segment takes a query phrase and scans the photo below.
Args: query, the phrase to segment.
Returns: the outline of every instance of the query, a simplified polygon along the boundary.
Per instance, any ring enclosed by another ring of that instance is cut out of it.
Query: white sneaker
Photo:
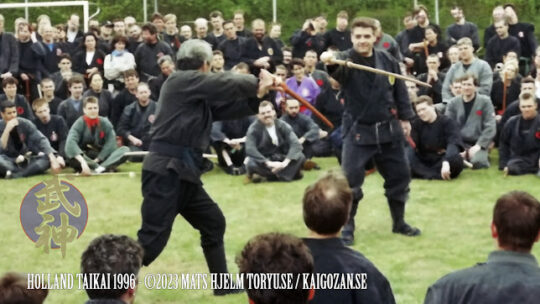
[[[105,167],[99,166],[93,171],[97,174],[100,174],[104,172],[106,169]]]

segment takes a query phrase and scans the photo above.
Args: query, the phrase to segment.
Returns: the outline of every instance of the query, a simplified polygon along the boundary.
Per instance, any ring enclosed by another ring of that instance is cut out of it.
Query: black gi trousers
[[[351,131],[345,136],[343,144],[342,163],[342,167],[353,193],[353,201],[348,223],[343,227],[343,235],[353,235],[355,227],[354,219],[357,210],[359,201],[363,198],[362,186],[364,181],[366,164],[372,159],[384,180],[385,195],[387,198],[393,220],[394,226],[403,224],[405,204],[409,191],[410,173],[403,145],[401,141],[396,141],[382,144],[364,145],[358,145],[355,141],[356,133]]]
[[[426,161],[421,160],[416,154],[416,153],[412,148],[408,147],[407,150],[407,154],[411,169],[412,176],[424,179],[437,179],[441,180],[442,178],[441,174],[442,164],[444,160],[442,157],[436,161],[430,163]],[[464,166],[462,157],[458,153],[448,159],[451,174],[450,175],[451,178],[457,178],[462,171]]]
[[[215,273],[228,273],[226,263],[223,239],[226,224],[224,215],[217,204],[212,200],[201,185],[180,179],[178,173],[172,170],[168,170],[162,174],[150,171],[142,170],[142,183],[143,203],[141,208],[142,216],[142,226],[138,233],[138,239],[145,251],[143,265],[149,265],[162,252],[170,236],[173,223],[178,214],[182,215],[201,235],[201,243],[210,272]]]

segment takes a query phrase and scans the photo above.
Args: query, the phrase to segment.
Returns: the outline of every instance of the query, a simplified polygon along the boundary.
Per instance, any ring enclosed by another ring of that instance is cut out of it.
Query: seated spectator
[[[520,93],[520,82],[518,62],[516,61],[509,61],[503,65],[502,70],[494,74],[494,78],[491,95],[491,100],[496,113],[497,122],[499,122],[507,107],[511,101],[517,100]]]
[[[412,121],[411,126],[411,138],[415,146],[409,148],[407,152],[409,160],[412,177],[416,177],[424,179],[438,179],[449,180],[457,177],[463,169],[463,160],[460,154],[462,147],[462,142],[459,129],[456,123],[448,117],[437,113],[435,107],[431,98],[427,96],[420,96],[414,103],[414,105],[418,118]]]
[[[60,55],[58,64],[59,70],[51,75],[51,78],[54,82],[55,90],[54,95],[63,100],[67,99],[70,94],[68,87],[68,83],[71,78],[75,76],[83,77],[83,75],[72,70],[72,61],[70,56],[68,53]],[[84,87],[86,87],[86,83],[84,83]]]
[[[456,122],[460,130],[461,136],[463,140],[465,151],[461,153],[462,157],[467,161],[472,163],[474,169],[487,168],[490,166],[488,158],[488,148],[496,134],[496,124],[493,107],[489,97],[481,94],[477,93],[478,82],[473,74],[467,74],[461,78],[461,84],[462,96],[452,98],[447,106],[445,114]]]
[[[314,106],[316,98],[318,96],[321,90],[315,81],[310,77],[306,76],[303,60],[298,58],[294,58],[292,62],[294,76],[287,79],[286,84],[290,89],[302,97]],[[311,111],[304,106],[300,106],[300,112],[309,116],[311,116]],[[282,107],[280,103],[286,101],[286,95],[282,93],[279,94],[282,97],[278,106]]]
[[[17,117],[17,112],[15,104],[13,102],[5,100],[0,103],[1,118],[0,123],[0,134],[1,138],[0,149],[0,178],[17,178],[35,175],[43,173],[50,167],[54,173],[60,172],[60,165],[57,161],[53,150],[48,141],[32,122],[22,117]]]
[[[439,71],[440,63],[440,58],[435,54],[431,54],[426,58],[427,73],[424,73],[417,76],[418,80],[429,83],[431,86],[430,88],[422,86],[419,90],[418,93],[419,96],[426,95],[432,98],[434,104],[438,104],[442,103],[442,85],[444,81],[445,74]]]
[[[57,114],[59,105],[62,101],[63,100],[54,95],[55,89],[55,85],[52,79],[48,78],[43,78],[40,83],[42,96],[49,104],[50,112],[53,114]]]
[[[219,50],[214,50],[211,64],[211,72],[218,73],[225,72],[224,65],[225,62],[224,59],[223,53]]]
[[[246,169],[244,163],[246,156],[246,152],[245,145],[247,132],[250,126],[254,121],[256,117],[250,116],[239,119],[233,120],[217,121],[213,122],[211,135],[212,145],[216,151],[219,164],[227,174],[234,175],[242,175],[246,173]]]
[[[61,167],[65,167],[64,154],[67,135],[69,130],[64,120],[61,116],[50,113],[49,103],[44,98],[35,100],[32,106],[36,116],[34,123],[39,131],[47,138],[51,146],[55,150],[54,152],[57,160]]]
[[[111,115],[111,122],[116,128],[123,112],[125,107],[137,100],[136,97],[137,88],[139,83],[139,77],[137,71],[133,70],[124,71],[123,77],[124,75],[125,88],[119,92],[116,96],[113,101]]]
[[[308,116],[299,112],[300,106],[299,102],[294,99],[288,99],[286,102],[286,113],[279,118],[288,124],[296,135],[300,143],[303,147],[303,154],[308,160],[304,165],[304,169],[308,170],[313,169],[320,169],[317,164],[312,161],[308,161],[313,157],[313,147],[320,139],[328,136],[328,132],[320,130],[316,123]]]
[[[31,121],[35,118],[31,110],[30,104],[24,96],[20,94],[17,94],[17,90],[18,82],[16,78],[12,77],[7,77],[2,80],[2,87],[5,94],[0,95],[0,102],[6,100],[4,101],[9,101],[15,104],[18,116],[25,118]]]
[[[520,115],[521,114],[519,106],[519,98],[509,103],[500,120],[499,125],[503,128],[506,122],[512,117],[516,115]],[[526,77],[522,78],[521,83],[520,90],[520,94],[527,93],[534,95],[538,104],[539,99],[538,96],[535,96],[536,88],[536,82],[531,76]]]
[[[69,129],[79,117],[83,115],[82,96],[84,84],[84,79],[80,76],[73,76],[68,82],[68,88],[72,96],[61,102],[58,108],[58,115],[62,116],[66,122]]]
[[[86,97],[83,102],[83,106],[84,115],[78,118],[70,129],[66,141],[65,152],[69,165],[79,172],[83,175],[92,175],[91,169],[97,174],[107,171],[115,170],[117,166],[126,161],[124,154],[129,151],[129,148],[124,146],[118,148],[116,142],[116,135],[112,125],[106,117],[99,117],[99,101],[94,97]]]
[[[99,116],[110,118],[113,99],[111,92],[105,89],[104,88],[104,81],[102,75],[98,72],[92,74],[88,76],[89,84],[89,88],[84,93],[82,97],[83,99],[90,96],[96,97],[99,101]]]
[[[11,304],[43,304],[48,294],[48,289],[29,289],[28,286],[27,276],[22,274],[11,272],[6,272],[0,279],[0,303]]]
[[[246,143],[246,154],[249,158],[246,167],[248,175],[252,182],[257,183],[268,179],[272,180],[289,181],[302,178],[302,174],[300,170],[304,162],[305,158],[302,152],[302,147],[298,139],[289,125],[282,121],[276,118],[276,113],[272,104],[268,101],[262,101],[259,106],[258,120],[253,123],[248,129]]]
[[[118,135],[122,137],[124,145],[128,146],[131,151],[147,151],[150,143],[150,129],[155,118],[156,107],[156,103],[150,99],[150,91],[148,85],[145,83],[139,83],[137,87],[137,91],[136,95],[137,101],[125,107],[118,126]],[[142,161],[142,157],[135,160]]]
[[[530,253],[534,244],[540,237],[540,202],[529,194],[521,191],[514,191],[501,196],[496,202],[493,213],[493,220],[491,226],[491,235],[496,241],[498,250],[491,252],[488,257],[487,263],[479,263],[472,267],[451,273],[441,278],[434,284],[428,288],[424,304],[482,303],[529,304],[537,303],[540,296],[540,269],[534,256]]]
[[[249,241],[244,247],[242,251],[236,258],[240,273],[245,274],[275,274],[279,273],[284,274],[292,274],[294,283],[304,274],[313,272],[313,259],[306,245],[298,238],[290,235],[277,233],[269,233],[256,236]],[[303,289],[300,284],[293,289],[248,289],[247,276],[244,276],[244,285],[246,288],[250,303],[257,304],[278,303],[305,304],[313,298],[313,289]]]
[[[377,269],[375,265],[359,252],[347,247],[340,238],[340,231],[347,221],[352,202],[352,192],[345,177],[341,174],[331,171],[306,188],[303,197],[303,214],[304,222],[310,232],[309,237],[304,238],[304,242],[309,248],[314,258],[314,273],[366,274],[368,279],[367,289],[316,289],[314,297],[310,303],[338,303],[342,304],[355,303],[396,303],[393,294],[390,284],[383,274]],[[347,283],[341,281],[335,283]]]
[[[89,274],[98,274],[102,276],[109,275],[122,274],[125,278],[129,277],[128,282],[120,288],[115,287],[108,289],[85,289],[90,300],[85,304],[113,303],[134,303],[135,295],[137,289],[138,281],[137,277],[142,266],[143,250],[139,243],[127,236],[106,234],[94,239],[83,253],[81,257],[81,273],[85,276]]]
[[[503,169],[505,174],[516,175],[520,175],[530,173],[536,173],[540,174],[540,116],[537,111],[538,107],[536,98],[531,93],[522,93],[519,98],[519,107],[522,115],[512,117],[505,124],[501,134],[499,150],[499,169]]]
[[[321,130],[328,132],[330,135],[320,139],[313,147],[314,156],[328,156],[334,153],[338,159],[339,163],[341,160],[341,121],[344,109],[344,103],[345,101],[342,93],[340,84],[333,78],[329,76],[330,87],[322,90],[322,91],[317,97],[315,107],[326,117],[327,117],[334,126],[334,129],[331,129],[316,116],[311,117]]]
[[[175,71],[175,66],[173,60],[169,55],[165,55],[158,59],[158,63],[160,67],[161,72],[159,76],[151,79],[148,83],[151,93],[151,99],[157,102],[159,99],[161,88],[166,79]]]
[[[317,69],[318,61],[318,57],[317,53],[313,50],[307,50],[303,59],[305,64],[304,68],[307,75],[313,79],[320,88],[322,90],[330,86],[328,73],[321,69]],[[324,64],[322,69],[325,69]]]
[[[120,91],[125,87],[123,73],[128,70],[136,68],[135,60],[133,54],[129,52],[126,48],[128,43],[128,39],[124,36],[115,36],[112,41],[112,45],[114,49],[111,53],[105,56],[104,63],[104,75],[108,82],[114,85],[115,90]]]
[[[460,61],[452,65],[445,76],[442,89],[442,94],[443,102],[446,103],[453,97],[450,87],[454,80],[461,77],[466,74],[473,74],[479,83],[478,93],[484,95],[490,96],[493,79],[493,73],[488,63],[475,57],[474,50],[471,39],[467,37],[460,39],[457,44],[460,55],[459,54]]]

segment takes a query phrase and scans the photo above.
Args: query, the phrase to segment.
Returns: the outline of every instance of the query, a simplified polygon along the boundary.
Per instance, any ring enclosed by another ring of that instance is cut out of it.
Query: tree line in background
[[[383,30],[393,36],[403,29],[402,18],[406,12],[413,9],[413,0],[287,0],[277,0],[277,19],[282,25],[282,40],[287,41],[293,31],[301,27],[305,19],[323,14],[327,16],[330,28],[335,26],[335,15],[342,10],[346,10],[352,18],[359,15],[374,17],[380,20],[383,26]],[[211,1],[189,0],[158,0],[159,12],[163,14],[172,13],[176,14],[180,25],[189,24],[198,17],[207,17],[212,10],[220,10],[226,19],[232,18],[233,12],[238,9],[242,9],[246,14],[246,23],[256,18],[261,18],[269,23],[272,19],[272,0],[229,0]],[[491,24],[491,13],[494,6],[507,3],[495,0],[439,0],[439,23],[442,29],[454,22],[448,10],[454,5],[460,5],[464,10],[466,19],[477,24],[479,28],[479,34],[483,37],[483,29]],[[95,13],[98,7],[102,10],[96,17],[100,22],[124,17],[130,15],[135,17],[139,23],[143,21],[143,0],[95,0],[90,7],[90,14]],[[75,12],[82,16],[82,7],[68,7],[66,8],[29,8],[29,15],[33,23],[40,14],[46,14],[50,16],[53,24],[65,23],[70,13]],[[516,7],[520,21],[536,24],[540,23],[540,1],[532,0],[516,0],[511,1]],[[24,9],[6,9],[0,12],[6,18],[5,27],[8,31],[13,31],[13,21],[18,17],[24,16]],[[417,2],[426,6],[430,13],[430,20],[435,21],[434,7],[435,0]],[[148,0],[148,19],[154,11],[154,0]],[[6,0],[2,3],[20,3],[23,1]],[[540,30],[536,29],[536,33],[540,38]],[[32,2],[44,2],[42,1],[28,1]]]

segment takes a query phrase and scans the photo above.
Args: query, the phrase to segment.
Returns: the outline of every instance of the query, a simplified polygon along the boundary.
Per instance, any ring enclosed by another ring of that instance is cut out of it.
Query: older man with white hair
[[[209,146],[212,121],[238,118],[251,114],[253,110],[258,108],[259,98],[264,97],[275,81],[267,71],[261,71],[259,82],[254,76],[229,73],[209,73],[212,59],[212,51],[210,45],[204,41],[193,39],[183,43],[177,55],[178,60],[177,65],[178,71],[171,74],[163,85],[155,119],[151,130],[152,138],[149,149],[150,154],[145,158],[142,175],[142,190],[144,199],[142,205],[142,226],[138,233],[138,239],[145,251],[143,265],[149,265],[158,256],[167,244],[175,218],[180,213],[201,235],[201,243],[210,273],[228,273],[224,246],[225,218],[219,207],[209,196],[202,186],[200,178],[204,164],[202,154]],[[225,289],[215,289],[214,295],[223,295],[234,291]]]

